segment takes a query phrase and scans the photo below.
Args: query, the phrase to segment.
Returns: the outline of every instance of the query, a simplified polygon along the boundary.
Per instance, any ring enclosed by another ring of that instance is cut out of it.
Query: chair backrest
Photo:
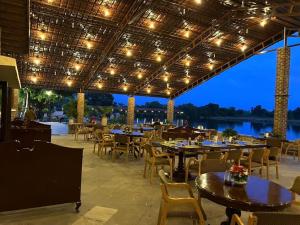
[[[253,149],[252,152],[252,156],[251,161],[261,163],[263,159],[265,153],[265,149]]]
[[[230,165],[223,160],[217,159],[203,159],[205,160],[201,160],[200,165],[200,174],[211,172],[224,172],[231,167],[230,166]]]
[[[218,151],[211,151],[213,152],[208,152],[203,155],[203,159],[221,159],[223,155],[222,152]]]
[[[231,150],[227,152],[226,151],[226,156],[225,160],[228,161],[230,161],[231,163],[231,161],[238,164],[239,163],[242,156],[242,149],[239,149],[235,150]]]
[[[146,156],[150,157],[151,159],[154,155],[153,154],[153,146],[150,144],[146,144],[144,147],[146,152]]]
[[[253,214],[254,219],[253,224],[254,225],[299,225],[300,223],[300,214],[289,213],[277,212],[258,212]]]
[[[129,143],[130,142],[130,138],[129,137],[125,135],[115,134],[114,137],[114,141],[121,145],[125,145]]]
[[[293,185],[290,190],[295,193],[299,195],[300,195],[300,176],[297,176],[294,181]]]
[[[161,184],[164,184],[171,183],[171,180],[166,176],[166,172],[162,169],[160,170],[159,171],[159,176]]]

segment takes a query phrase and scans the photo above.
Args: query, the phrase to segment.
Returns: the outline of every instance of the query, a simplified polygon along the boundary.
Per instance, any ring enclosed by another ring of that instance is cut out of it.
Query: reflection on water
[[[205,120],[201,120],[198,122],[193,123],[193,126],[203,125],[206,128],[211,129],[215,129],[219,131],[223,131],[227,128],[231,128],[235,129],[238,133],[257,137],[264,133],[269,132],[271,132],[273,128],[273,123],[271,122],[260,122],[238,121],[232,121],[218,120],[209,119]],[[287,138],[288,140],[292,140],[299,139],[300,137],[300,124],[289,124],[287,130]]]

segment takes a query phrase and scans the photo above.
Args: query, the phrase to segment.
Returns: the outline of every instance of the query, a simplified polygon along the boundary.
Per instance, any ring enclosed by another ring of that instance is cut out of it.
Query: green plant
[[[108,117],[112,112],[112,106],[102,106],[101,105],[100,110],[102,116],[107,116]]]
[[[222,133],[222,136],[225,137],[232,137],[237,135],[238,134],[236,130],[235,132],[235,130],[231,128],[229,128],[225,129]]]
[[[73,118],[73,119],[77,117],[77,101],[72,98],[69,98],[69,101],[65,104],[63,105],[63,109],[64,113],[68,116],[69,119]]]

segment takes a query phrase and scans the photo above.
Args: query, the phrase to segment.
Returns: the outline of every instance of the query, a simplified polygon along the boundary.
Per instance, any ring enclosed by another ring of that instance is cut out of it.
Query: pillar
[[[277,58],[276,81],[275,98],[274,121],[274,135],[276,135],[283,139],[286,139],[287,120],[288,108],[289,81],[290,67],[290,48],[286,47],[277,50]]]
[[[171,124],[173,124],[174,116],[174,101],[173,99],[169,99],[167,106],[167,122]]]
[[[84,93],[83,92],[79,92],[78,94],[77,92],[77,122],[79,123],[83,123],[84,113],[85,97]]]
[[[127,125],[132,126],[134,125],[134,121],[135,105],[135,98],[134,96],[130,96],[128,99],[128,103],[127,118]]]
[[[18,116],[18,112],[19,98],[19,89],[11,89],[11,120],[13,120]]]

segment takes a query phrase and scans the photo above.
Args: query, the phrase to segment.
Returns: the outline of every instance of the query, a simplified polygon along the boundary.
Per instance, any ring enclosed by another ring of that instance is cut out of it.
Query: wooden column
[[[13,120],[18,116],[18,112],[19,98],[19,89],[11,89],[11,120]]]
[[[133,96],[129,96],[128,101],[127,119],[127,125],[132,126],[134,125],[134,121],[135,107],[135,97]]]
[[[274,134],[279,136],[280,138],[285,139],[286,139],[287,120],[288,108],[289,81],[290,69],[290,48],[286,47],[277,50],[277,62],[276,81],[275,98],[274,121]]]
[[[167,122],[171,124],[172,124],[174,119],[174,101],[173,99],[169,99],[167,106]]]
[[[77,92],[77,122],[79,123],[83,123],[84,113],[85,100],[85,96],[83,92],[79,92],[78,94]]]

